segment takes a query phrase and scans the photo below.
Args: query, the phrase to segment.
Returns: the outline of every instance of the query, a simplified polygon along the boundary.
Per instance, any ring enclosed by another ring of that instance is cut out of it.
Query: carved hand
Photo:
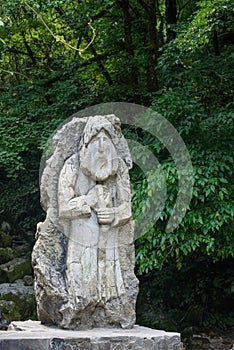
[[[72,217],[80,217],[78,216],[90,217],[91,215],[91,211],[90,207],[85,201],[83,197],[81,196],[82,197],[77,197],[71,200],[69,203],[70,208]]]
[[[72,213],[74,213],[74,215],[82,216],[86,217],[90,217],[91,215],[91,210],[89,206],[90,205],[85,204],[81,207],[83,208],[78,209],[80,208],[76,208],[72,210]]]
[[[99,224],[111,224],[113,222],[114,218],[114,213],[113,208],[100,208],[99,210],[98,208],[96,212],[97,214]]]

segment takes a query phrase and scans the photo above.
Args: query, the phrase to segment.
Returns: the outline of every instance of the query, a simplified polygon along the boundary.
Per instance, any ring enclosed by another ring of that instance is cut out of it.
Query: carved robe
[[[119,241],[119,227],[126,223],[131,217],[130,197],[129,184],[123,184],[125,177],[122,173],[109,178],[101,184],[97,184],[94,180],[84,174],[78,164],[78,154],[74,154],[71,158],[67,160],[60,174],[59,187],[59,209],[60,217],[64,219],[63,226],[68,239],[66,266],[67,284],[69,292],[76,304],[82,299],[82,305],[93,303],[98,303],[103,304],[107,301],[116,298],[126,298],[126,293],[122,275],[119,257],[119,245],[124,244]],[[109,207],[114,209],[114,222],[110,225],[99,225],[95,211],[99,206],[104,204]],[[126,166],[123,161],[119,160],[119,164],[120,172],[127,172]]]

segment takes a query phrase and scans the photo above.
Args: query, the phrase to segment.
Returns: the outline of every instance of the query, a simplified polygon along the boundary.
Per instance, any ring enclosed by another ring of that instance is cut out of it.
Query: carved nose
[[[104,150],[104,141],[102,137],[101,137],[99,141],[99,148],[100,152],[103,152]]]

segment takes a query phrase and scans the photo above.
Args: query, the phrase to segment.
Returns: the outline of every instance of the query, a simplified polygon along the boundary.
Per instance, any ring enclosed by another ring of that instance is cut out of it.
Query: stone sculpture
[[[41,203],[47,214],[45,221],[38,224],[37,235],[37,240],[33,250],[32,258],[35,277],[35,290],[39,320],[45,324],[53,324],[63,328],[74,329],[80,329],[98,327],[113,327],[132,328],[135,322],[135,306],[138,290],[138,282],[134,274],[134,229],[131,214],[131,200],[129,174],[128,172],[131,167],[131,157],[126,141],[121,132],[119,119],[114,115],[110,115],[79,118],[74,115],[73,119],[62,127],[53,138],[53,153],[46,162],[41,178]]]

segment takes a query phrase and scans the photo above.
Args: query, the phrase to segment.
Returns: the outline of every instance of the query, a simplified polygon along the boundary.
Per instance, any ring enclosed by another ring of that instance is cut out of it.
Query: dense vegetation
[[[131,102],[150,107],[160,113],[176,127],[185,142],[191,157],[194,173],[194,185],[193,198],[184,219],[175,231],[165,234],[165,226],[170,216],[178,189],[178,176],[172,159],[161,143],[145,131],[132,128],[126,131],[129,136],[150,148],[160,161],[166,177],[168,196],[163,213],[157,223],[136,242],[136,261],[139,274],[143,273],[146,279],[154,279],[158,292],[149,294],[154,302],[162,302],[163,295],[170,284],[171,292],[169,300],[178,292],[178,286],[172,283],[174,277],[180,282],[183,297],[177,302],[180,307],[186,309],[192,304],[207,305],[211,288],[221,289],[230,302],[234,293],[234,280],[232,264],[234,253],[233,222],[233,145],[232,138],[233,132],[234,22],[234,11],[232,0],[176,0],[97,0],[93,1],[43,0],[3,0],[0,9],[0,76],[1,80],[0,115],[0,176],[1,192],[0,209],[9,213],[24,230],[33,230],[37,221],[44,218],[39,204],[38,173],[41,154],[48,138],[57,126],[73,113],[86,107],[105,102],[118,101]],[[158,180],[152,176],[149,184],[138,168],[134,167],[131,174],[133,185],[133,209],[135,215],[144,209],[145,195]],[[185,280],[192,272],[200,281],[195,290],[192,281],[184,295],[182,291],[185,287],[181,280]],[[215,264],[221,264],[226,271],[215,276]],[[198,274],[202,266],[206,266],[207,274]],[[229,313],[229,325],[234,322],[234,314]]]

